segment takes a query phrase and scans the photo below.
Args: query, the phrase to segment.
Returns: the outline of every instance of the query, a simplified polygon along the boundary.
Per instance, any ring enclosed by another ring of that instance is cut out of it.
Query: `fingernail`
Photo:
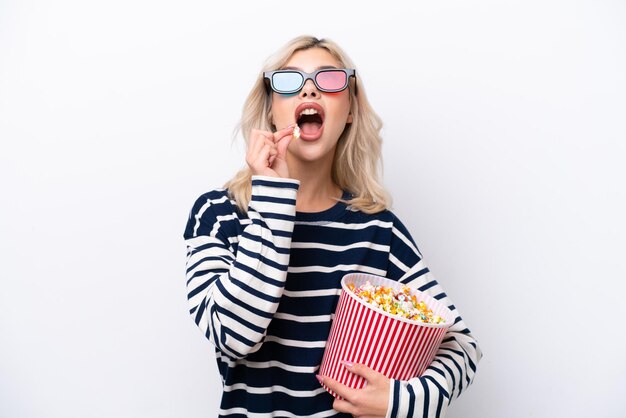
[[[352,368],[354,365],[353,363],[345,360],[342,360],[341,363],[348,368]]]
[[[317,380],[321,383],[323,383],[323,379],[321,375],[317,374],[316,375]]]

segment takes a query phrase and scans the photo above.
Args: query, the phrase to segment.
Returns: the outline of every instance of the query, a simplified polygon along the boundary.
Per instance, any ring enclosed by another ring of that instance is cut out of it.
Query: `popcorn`
[[[293,135],[294,139],[299,139],[300,137],[300,129],[297,123],[293,129]]]
[[[411,289],[407,285],[402,285],[401,290],[395,290],[394,288],[381,285],[373,285],[368,281],[357,288],[353,283],[347,284],[348,288],[359,298],[372,305],[394,315],[424,323],[433,324],[438,324],[445,323],[445,319],[437,315],[434,315],[431,309],[422,301],[417,302],[417,297],[411,293]]]

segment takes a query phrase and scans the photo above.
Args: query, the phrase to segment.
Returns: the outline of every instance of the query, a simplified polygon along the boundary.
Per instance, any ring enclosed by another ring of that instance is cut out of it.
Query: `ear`
[[[270,109],[268,117],[269,117],[271,125],[274,126],[275,126],[274,118],[273,117],[273,113],[271,109]]]

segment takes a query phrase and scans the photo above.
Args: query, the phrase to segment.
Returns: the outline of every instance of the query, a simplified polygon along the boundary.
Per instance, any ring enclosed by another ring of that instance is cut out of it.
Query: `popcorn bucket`
[[[342,289],[320,368],[319,374],[329,377],[343,384],[356,389],[364,388],[366,380],[350,372],[342,365],[341,360],[363,364],[392,379],[405,380],[421,375],[431,363],[446,332],[455,319],[452,312],[442,303],[422,292],[411,289],[411,294],[416,296],[418,302],[422,301],[436,314],[444,319],[446,323],[434,324],[424,323],[388,313],[381,309],[359,298],[346,286],[352,282],[357,288],[368,281],[374,286],[381,285],[400,291],[402,283],[381,277],[362,273],[352,273],[344,276],[341,282]],[[339,396],[323,384],[326,390],[334,396]]]

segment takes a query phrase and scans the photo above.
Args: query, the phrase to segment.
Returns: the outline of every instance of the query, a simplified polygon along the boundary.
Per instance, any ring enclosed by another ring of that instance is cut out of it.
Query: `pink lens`
[[[325,71],[317,74],[316,81],[319,87],[325,90],[340,90],[346,87],[346,74],[342,71]]]

